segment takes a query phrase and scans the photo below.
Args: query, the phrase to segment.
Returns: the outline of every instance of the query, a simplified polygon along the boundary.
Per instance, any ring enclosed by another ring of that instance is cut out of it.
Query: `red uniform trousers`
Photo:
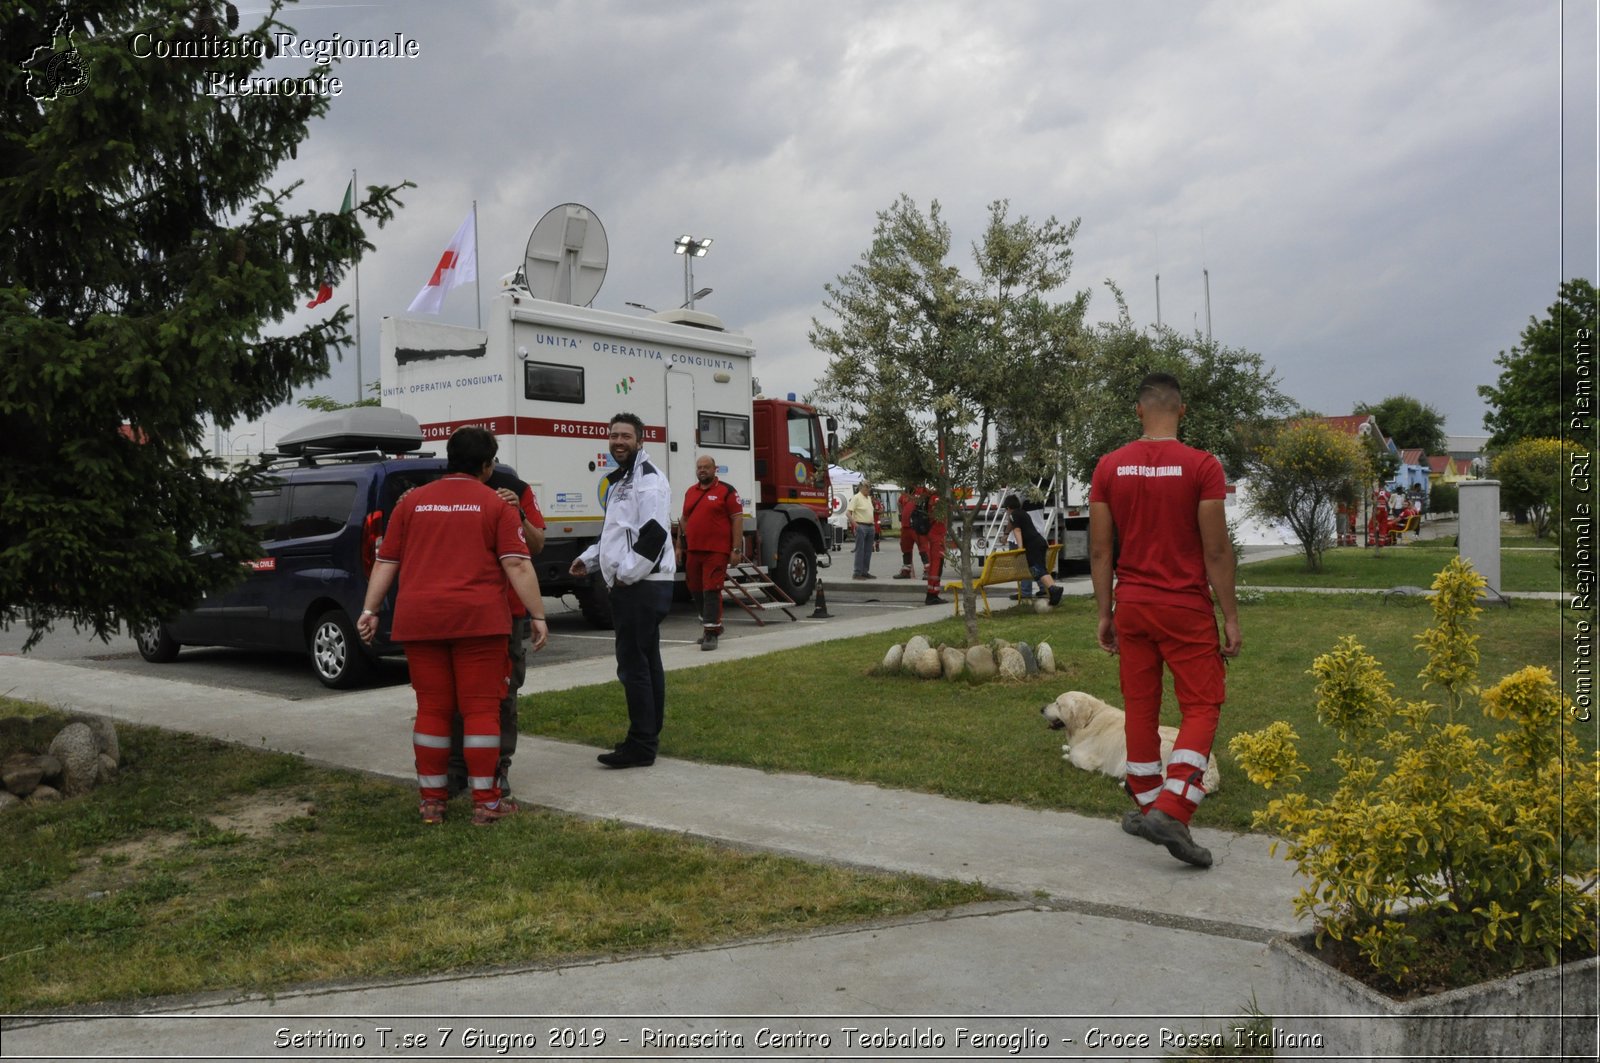
[[[422,799],[448,800],[448,765],[453,717],[460,712],[469,788],[475,805],[493,803],[500,798],[497,773],[500,745],[500,702],[507,689],[510,666],[506,634],[444,640],[418,640],[404,644],[417,705],[413,739],[418,784]]]
[[[704,633],[722,635],[722,595],[730,551],[706,551],[688,550],[685,555],[685,579],[687,587],[697,603]]]
[[[941,522],[934,522],[926,536],[917,536],[924,565],[928,594],[937,595],[941,588],[942,564],[945,548],[946,525]]]
[[[1129,791],[1144,812],[1156,808],[1187,824],[1206,793],[1201,782],[1210,754],[1225,693],[1225,671],[1214,614],[1186,607],[1145,603],[1118,603],[1115,612],[1115,628],[1118,640],[1120,681],[1125,704],[1126,776]],[[1163,662],[1172,672],[1181,718],[1174,750],[1163,780],[1159,732]]]

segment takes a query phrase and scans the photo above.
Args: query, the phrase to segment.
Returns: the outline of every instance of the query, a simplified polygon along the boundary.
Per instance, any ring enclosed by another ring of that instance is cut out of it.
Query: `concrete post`
[[[1459,483],[1459,555],[1473,565],[1476,570],[1487,582],[1487,590],[1498,594],[1500,590],[1500,550],[1501,536],[1500,513],[1500,482],[1496,480],[1470,480]]]

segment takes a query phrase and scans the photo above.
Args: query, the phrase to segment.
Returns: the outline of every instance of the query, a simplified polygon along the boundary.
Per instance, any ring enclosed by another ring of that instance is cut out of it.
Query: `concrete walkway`
[[[524,736],[519,749],[519,795],[535,805],[825,861],[982,882],[1018,898],[914,919],[680,954],[282,993],[273,996],[154,1002],[135,1016],[7,1020],[1,1058],[211,1058],[221,1042],[273,1058],[337,1058],[326,1043],[302,1051],[273,1044],[278,1028],[323,1029],[315,1015],[363,1016],[338,1027],[373,1041],[372,1024],[417,1025],[416,1016],[611,1015],[612,1045],[627,1055],[640,1048],[636,1028],[627,1047],[615,1043],[629,1026],[680,1015],[794,1017],[945,1015],[1081,1015],[1126,1022],[1123,1015],[1192,1016],[1191,1029],[1212,1029],[1273,995],[1264,942],[1296,926],[1289,902],[1297,886],[1288,864],[1269,855],[1267,839],[1196,829],[1218,859],[1211,871],[1195,871],[1103,819],[946,799],[824,779],[662,759],[647,771],[608,772],[595,765],[593,749]],[[18,657],[0,658],[0,687],[8,696],[103,714],[117,720],[190,731],[408,781],[413,777],[404,725],[409,690],[358,691],[312,704]],[[721,659],[883,630],[908,618],[894,615],[773,626],[758,638],[729,639]],[[525,692],[539,694],[609,679],[607,665],[581,663],[530,671]],[[694,647],[671,647],[664,656],[670,670],[710,663]],[[1054,1034],[1078,1039],[1091,1023],[1071,1021]]]

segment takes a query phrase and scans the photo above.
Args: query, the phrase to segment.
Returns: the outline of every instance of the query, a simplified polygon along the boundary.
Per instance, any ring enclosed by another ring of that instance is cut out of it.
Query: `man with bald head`
[[[1099,612],[1098,642],[1105,651],[1119,656],[1119,676],[1125,706],[1126,788],[1136,805],[1123,816],[1123,830],[1165,847],[1176,858],[1195,867],[1210,867],[1212,855],[1192,838],[1188,824],[1206,792],[1202,784],[1225,695],[1225,660],[1240,653],[1241,637],[1234,586],[1234,558],[1226,524],[1224,472],[1215,456],[1178,442],[1179,423],[1185,411],[1178,380],[1168,374],[1151,373],[1140,384],[1135,409],[1144,433],[1136,440],[1101,458],[1092,477],[1090,499],[1090,553],[1092,581]],[[1172,755],[1163,773],[1158,728],[1163,688],[1162,665],[1172,672],[1181,721]],[[1224,632],[1219,642],[1215,610],[1220,604]]]
[[[702,622],[701,650],[714,650],[722,633],[722,599],[727,567],[743,558],[743,521],[742,504],[734,488],[719,480],[716,460],[711,455],[701,455],[696,461],[696,482],[685,493],[681,523],[686,582]]]

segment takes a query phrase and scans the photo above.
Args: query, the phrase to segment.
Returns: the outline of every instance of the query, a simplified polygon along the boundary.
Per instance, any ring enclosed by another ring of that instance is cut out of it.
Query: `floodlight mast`
[[[705,256],[713,242],[712,238],[698,239],[685,233],[677,239],[674,246],[675,254],[683,255],[685,262],[685,297],[684,306],[692,310],[698,294],[693,287],[692,259]]]

